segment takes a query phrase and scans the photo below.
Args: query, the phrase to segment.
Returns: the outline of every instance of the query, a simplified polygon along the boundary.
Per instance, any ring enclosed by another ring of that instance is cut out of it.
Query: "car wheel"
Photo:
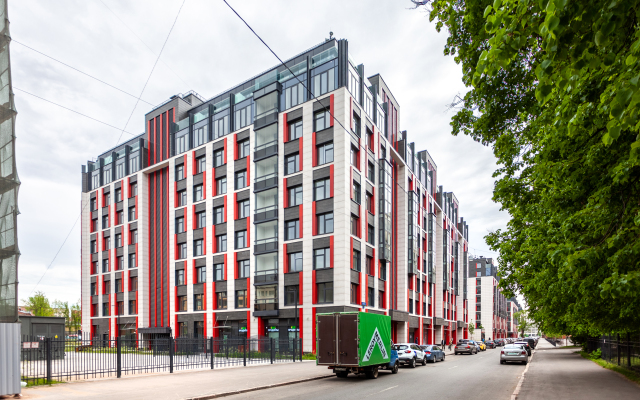
[[[424,366],[428,363],[427,362],[426,356],[425,356],[422,361],[422,365]]]
[[[445,361],[445,356],[443,353],[442,360],[440,361]]]
[[[336,375],[339,378],[347,378],[348,374],[348,372],[337,372]]]
[[[501,360],[500,363],[501,364],[505,364],[505,361]]]
[[[412,358],[409,365],[411,369],[412,368],[416,368],[416,359],[414,358]]]
[[[527,365],[528,361],[523,361],[523,363],[522,361],[523,365]]]
[[[398,363],[396,362],[393,367],[391,372],[393,373],[391,374],[397,374],[399,370]]]

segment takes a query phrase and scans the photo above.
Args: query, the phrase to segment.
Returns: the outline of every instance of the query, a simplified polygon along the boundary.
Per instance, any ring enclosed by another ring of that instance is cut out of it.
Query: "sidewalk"
[[[578,349],[560,349],[554,347],[542,338],[538,344],[518,396],[517,400],[576,399],[586,400],[619,399],[640,399],[640,386],[628,380],[618,373],[605,369],[575,353]]]
[[[54,400],[91,398],[104,400],[109,399],[183,399],[209,395],[217,393],[227,392],[322,376],[333,376],[331,372],[325,368],[316,366],[314,361],[304,361],[302,362],[252,366],[203,371],[182,371],[171,374],[143,375],[132,375],[118,379],[114,378],[83,381],[24,389],[22,393],[24,399],[41,399]]]

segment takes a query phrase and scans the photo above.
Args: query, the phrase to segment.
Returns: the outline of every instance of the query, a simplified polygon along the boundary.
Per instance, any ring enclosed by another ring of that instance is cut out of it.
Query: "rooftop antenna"
[[[330,31],[330,37],[327,39],[324,40],[327,42],[333,39],[333,33],[334,32]]]

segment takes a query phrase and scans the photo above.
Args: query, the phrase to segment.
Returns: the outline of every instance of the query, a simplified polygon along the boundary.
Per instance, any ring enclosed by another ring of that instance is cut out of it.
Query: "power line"
[[[103,5],[106,8],[133,34],[154,56],[156,53],[137,35],[119,16],[101,0],[99,0]],[[180,75],[177,74],[168,64],[161,60],[160,62],[166,67],[179,79],[188,87],[191,86],[185,82]]]
[[[67,110],[85,117],[92,120],[113,128],[117,130],[121,130],[121,128],[114,126],[110,124],[89,116],[64,106],[31,93],[17,87],[13,86],[13,89],[17,90],[30,95],[37,98],[52,104]],[[122,132],[135,136],[137,136],[137,134],[122,130]]]
[[[12,38],[12,42],[16,43],[37,53],[59,63],[80,73],[102,83],[125,94],[134,98],[136,98],[136,96],[123,90],[116,87],[102,80],[80,70],[53,57],[39,51],[16,40]],[[141,99],[143,102],[153,106],[153,104]]]
[[[124,127],[121,131],[124,132],[137,106],[140,99],[144,92],[151,77],[160,58],[168,40],[177,21],[181,11],[186,1],[187,0],[183,0],[183,2],[180,7],[172,25],[159,54],[158,55],[140,94]],[[123,134],[121,133],[116,144],[119,144],[120,140]]]

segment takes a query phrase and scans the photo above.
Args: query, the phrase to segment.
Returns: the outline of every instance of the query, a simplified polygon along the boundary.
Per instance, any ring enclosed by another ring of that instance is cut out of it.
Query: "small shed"
[[[65,340],[65,317],[51,317],[29,316],[20,316],[19,318],[21,322],[21,335],[24,336],[42,339],[48,337],[54,339],[58,339]]]

